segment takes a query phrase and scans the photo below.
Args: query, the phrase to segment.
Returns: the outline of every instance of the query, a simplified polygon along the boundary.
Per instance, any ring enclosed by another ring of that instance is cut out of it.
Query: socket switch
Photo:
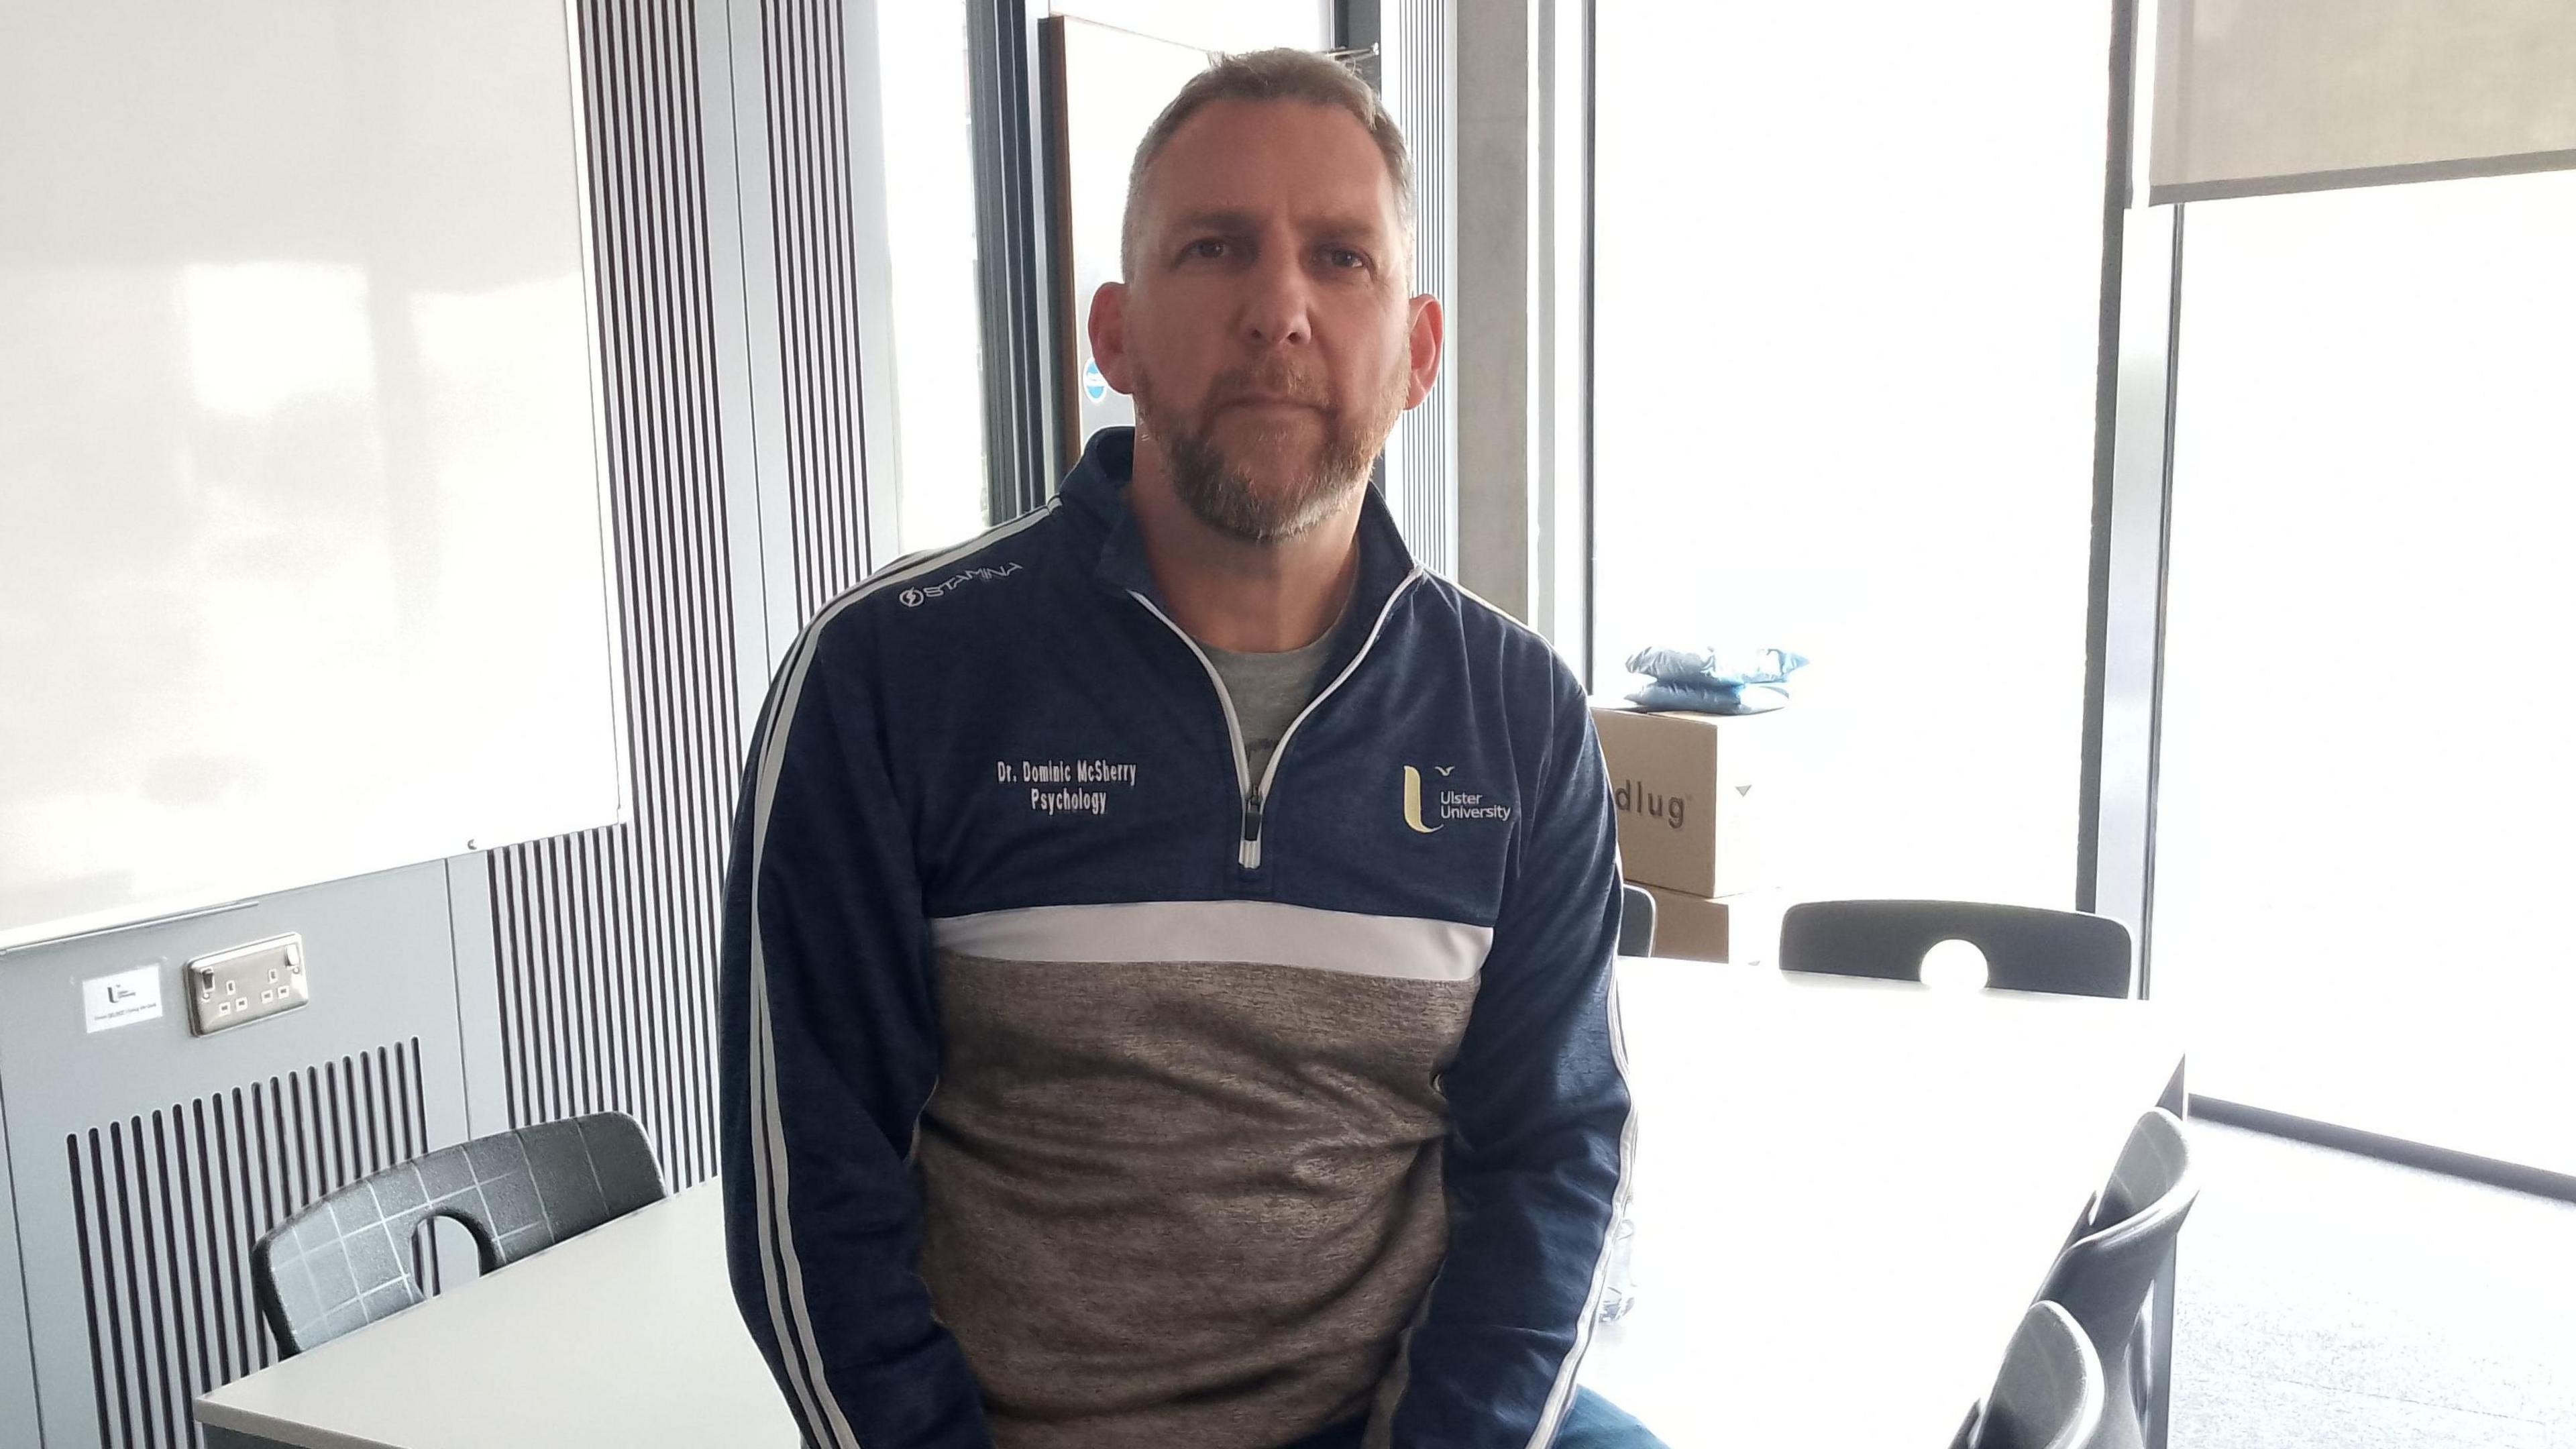
[[[190,960],[183,974],[189,999],[193,1035],[204,1036],[305,1006],[310,997],[301,934],[288,934]]]

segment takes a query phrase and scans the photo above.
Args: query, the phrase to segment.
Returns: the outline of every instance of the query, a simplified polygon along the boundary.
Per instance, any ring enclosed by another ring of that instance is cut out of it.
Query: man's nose
[[[1244,304],[1243,328],[1248,341],[1258,345],[1303,344],[1311,340],[1311,283],[1292,248],[1272,248],[1253,269],[1249,277],[1250,289]]]

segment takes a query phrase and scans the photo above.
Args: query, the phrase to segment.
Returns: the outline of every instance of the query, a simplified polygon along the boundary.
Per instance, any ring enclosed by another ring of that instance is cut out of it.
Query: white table
[[[1676,1449],[1739,1444],[1939,1449],[1989,1381],[2021,1310],[2139,1113],[2163,1093],[2181,1055],[2160,1014],[2140,1004],[1969,992],[1684,962],[1627,961],[1620,966],[1630,1075],[1640,1110],[1633,1314],[1597,1335],[1583,1380],[1639,1415]],[[796,1449],[798,1434],[738,1317],[726,1275],[718,1188],[712,1181],[198,1399],[212,1444],[353,1449]]]
[[[1634,1413],[1676,1449],[1726,1445],[1942,1447],[1991,1383],[2003,1349],[2068,1232],[2108,1174],[2136,1118],[2174,1085],[2183,1053],[2170,1016],[2147,1003],[1970,990],[1660,960],[1624,962],[1620,982],[1630,1081],[1639,1114],[1633,1209],[1635,1308],[1597,1332],[1582,1381]]]
[[[201,1423],[248,1436],[247,1443],[328,1449],[798,1449],[802,1439],[735,1306],[726,1270],[720,1185],[712,1179],[480,1279],[453,1286],[433,1300],[222,1387],[196,1401]]]

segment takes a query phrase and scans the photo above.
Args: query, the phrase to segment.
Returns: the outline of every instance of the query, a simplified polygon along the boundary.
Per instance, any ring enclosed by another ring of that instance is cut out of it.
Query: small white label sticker
[[[159,1018],[162,1014],[160,967],[154,964],[103,977],[91,978],[82,982],[88,1033],[92,1033]]]

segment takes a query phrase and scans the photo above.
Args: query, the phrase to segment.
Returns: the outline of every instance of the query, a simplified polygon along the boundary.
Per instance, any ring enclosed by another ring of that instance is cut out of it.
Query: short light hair
[[[1146,130],[1133,159],[1122,223],[1121,268],[1130,281],[1137,275],[1146,178],[1153,163],[1182,126],[1202,108],[1219,101],[1292,102],[1340,108],[1359,120],[1377,146],[1394,193],[1408,268],[1413,248],[1415,219],[1409,151],[1401,130],[1364,77],[1331,55],[1291,48],[1278,48],[1248,53],[1221,55],[1183,87]]]

